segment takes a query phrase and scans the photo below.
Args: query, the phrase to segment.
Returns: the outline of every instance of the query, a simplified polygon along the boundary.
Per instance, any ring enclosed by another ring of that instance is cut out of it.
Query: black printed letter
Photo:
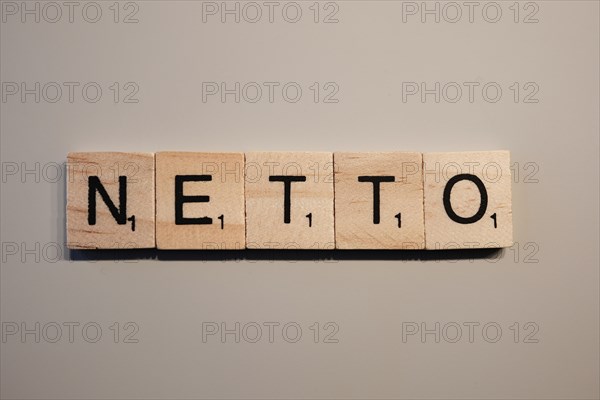
[[[123,225],[127,223],[126,211],[127,199],[127,176],[119,176],[119,207],[117,208],[112,201],[101,182],[98,176],[88,176],[88,225],[96,225],[96,191],[99,193],[102,199],[107,206],[112,215],[119,225]]]
[[[269,179],[270,182],[284,182],[284,223],[289,224],[291,219],[290,215],[291,203],[291,182],[306,182],[306,176],[287,176],[277,175],[275,176],[270,176]]]
[[[212,218],[207,217],[195,218],[185,218],[183,215],[183,204],[193,202],[209,202],[210,198],[209,196],[185,196],[183,193],[184,182],[203,182],[212,180],[212,175],[175,175],[175,225],[212,224]]]
[[[380,224],[380,182],[394,182],[395,180],[394,176],[359,176],[358,179],[359,182],[373,182],[373,224]]]
[[[482,181],[477,176],[470,174],[460,174],[451,178],[446,184],[443,195],[443,202],[445,210],[448,216],[454,221],[461,224],[471,224],[476,222],[484,216],[487,209],[488,199],[487,191]],[[450,198],[451,192],[455,184],[463,180],[467,180],[473,182],[477,187],[480,193],[480,197],[481,199],[479,209],[473,216],[466,218],[457,215],[453,210]]]

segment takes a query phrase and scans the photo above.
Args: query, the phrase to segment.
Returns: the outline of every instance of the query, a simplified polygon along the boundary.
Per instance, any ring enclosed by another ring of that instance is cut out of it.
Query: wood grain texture
[[[67,246],[72,249],[108,249],[151,248],[155,247],[154,173],[154,153],[86,152],[74,152],[67,155]],[[95,224],[90,225],[88,217],[89,212],[88,189],[90,176],[97,177],[113,204],[128,219],[119,224],[97,189],[93,191],[96,203]],[[124,211],[121,206],[119,193],[121,185],[126,189],[126,205]],[[118,178],[125,177],[126,185]],[[135,230],[133,230],[133,218],[135,222]]]
[[[425,224],[426,249],[471,248],[491,248],[510,247],[513,243],[510,155],[509,151],[489,151],[485,152],[441,153],[425,153],[423,157]],[[487,193],[487,206],[482,205],[482,193]],[[444,205],[445,191],[449,198],[448,205]],[[450,215],[452,215],[461,222],[454,221]],[[449,206],[452,211],[446,211]],[[482,187],[478,188],[478,182]]]
[[[158,152],[156,156],[156,230],[157,248],[162,249],[245,249],[244,178],[244,153]],[[208,217],[211,222],[202,224],[195,222],[176,225],[176,176],[180,176],[182,195],[187,196],[208,196],[207,201],[198,202],[188,198],[185,202],[180,204],[181,216],[187,220]],[[193,181],[199,176],[210,177],[210,180]]]
[[[334,249],[334,225],[333,160],[332,153],[312,152],[264,152],[262,153],[246,153],[246,184],[245,188],[246,204],[246,247],[251,248],[306,249]],[[289,222],[286,223],[285,206],[285,182],[278,180],[282,176],[306,180],[290,182]]]
[[[422,153],[394,152],[382,153],[334,153],[335,171],[335,223],[336,249],[423,249],[425,245],[424,234],[423,206]],[[372,182],[379,179],[388,180],[378,183]]]

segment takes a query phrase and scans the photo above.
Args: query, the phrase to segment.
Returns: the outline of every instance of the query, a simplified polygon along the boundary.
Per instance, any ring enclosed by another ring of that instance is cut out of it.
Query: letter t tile
[[[385,152],[381,153],[335,153],[335,211],[336,249],[423,249],[425,244],[424,234],[422,162],[422,153],[398,152]]]
[[[334,249],[334,223],[333,160],[332,153],[314,152],[260,152],[246,154],[246,248],[308,249]]]

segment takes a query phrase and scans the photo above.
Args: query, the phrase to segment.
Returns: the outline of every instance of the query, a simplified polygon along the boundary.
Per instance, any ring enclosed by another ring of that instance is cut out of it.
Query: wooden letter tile
[[[513,246],[512,229],[511,186],[510,155],[509,151],[490,151],[484,152],[441,153],[425,153],[423,166],[424,182],[425,232],[427,249],[476,248],[496,248]]]
[[[154,182],[154,153],[84,152],[68,153],[67,162],[67,246],[72,249],[108,249],[151,248],[155,247]]]
[[[243,249],[245,245],[244,188],[244,153],[203,153],[181,152],[158,152],[156,156],[156,179],[157,183],[156,194],[156,226],[157,248],[162,249]]]
[[[333,170],[333,162],[332,153],[297,152],[265,152],[263,153],[246,153],[246,247],[251,248],[307,249],[334,249]]]
[[[336,249],[423,249],[425,244],[424,235],[423,202],[422,159],[421,153],[390,152],[386,153],[334,153],[335,171],[335,225]]]

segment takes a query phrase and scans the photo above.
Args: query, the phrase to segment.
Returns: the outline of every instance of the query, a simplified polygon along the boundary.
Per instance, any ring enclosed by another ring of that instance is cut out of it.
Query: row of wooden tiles
[[[171,249],[236,249],[253,248],[304,249],[432,249],[508,247],[512,245],[512,222],[510,156],[508,151],[450,153],[384,152],[377,153],[281,152],[225,153],[173,152],[143,153],[93,152],[68,153],[67,212],[67,244],[72,249],[146,248]]]

